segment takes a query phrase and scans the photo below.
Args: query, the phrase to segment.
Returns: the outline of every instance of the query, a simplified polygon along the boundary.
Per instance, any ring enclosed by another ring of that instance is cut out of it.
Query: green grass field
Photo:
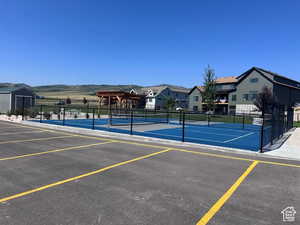
[[[300,122],[294,122],[294,127],[299,127],[300,129]]]

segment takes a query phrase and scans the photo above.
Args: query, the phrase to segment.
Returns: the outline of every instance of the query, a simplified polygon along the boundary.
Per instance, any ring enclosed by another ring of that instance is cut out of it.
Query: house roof
[[[161,92],[167,88],[169,88],[171,91],[184,93],[188,94],[189,93],[189,89],[185,88],[170,86],[164,85],[160,85],[162,86],[152,86],[141,88],[140,90],[136,90],[137,93],[139,94],[143,94],[147,95],[149,90],[153,90],[152,91],[154,95],[155,96],[159,95]]]
[[[216,83],[219,84],[234,83],[236,83],[238,80],[236,76],[228,76],[226,77],[221,77],[216,79]]]
[[[204,87],[202,86],[195,86],[189,91],[188,95],[189,95],[196,89],[197,89],[201,92],[205,91],[204,90]]]
[[[269,74],[273,76],[282,78],[288,80],[289,80],[296,83],[300,84],[300,82],[295,80],[293,80],[289,78],[282,75],[280,75],[271,71],[266,70],[258,67],[254,67],[255,69],[265,73]]]
[[[2,87],[4,88],[0,88],[0,93],[10,93],[20,89],[23,89],[25,87]]]
[[[279,75],[273,72],[263,69],[256,67],[252,67],[252,68],[248,70],[239,76],[237,78],[239,83],[247,77],[251,72],[255,71],[257,72],[272,83],[275,84],[276,84],[290,88],[291,88],[295,89],[300,90],[300,86],[300,82],[290,79],[281,75]],[[299,84],[299,87],[297,87],[290,85],[279,82],[269,78],[268,75],[271,75],[272,77],[276,77],[276,76],[287,80],[292,81],[298,84]]]

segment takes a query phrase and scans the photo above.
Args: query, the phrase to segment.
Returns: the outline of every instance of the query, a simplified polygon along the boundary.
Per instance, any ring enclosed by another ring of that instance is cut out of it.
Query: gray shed
[[[23,106],[25,107],[23,108],[28,108],[34,106],[36,97],[35,93],[30,89],[25,87],[12,87],[14,88],[9,87],[7,88],[0,88],[0,113],[14,112],[18,110],[22,110]]]

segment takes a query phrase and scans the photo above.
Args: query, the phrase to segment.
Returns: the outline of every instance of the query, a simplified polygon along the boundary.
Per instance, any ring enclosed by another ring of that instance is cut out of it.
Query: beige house
[[[237,81],[236,77],[231,76],[229,77],[221,77],[216,79],[216,92],[217,90],[215,103],[216,105],[216,112],[219,113],[228,114],[229,98],[230,94],[234,91],[235,91],[235,85]],[[201,112],[203,111],[207,111],[207,107],[205,102],[203,102],[203,98],[202,95],[204,88],[203,86],[195,86],[190,90],[189,95],[189,111],[197,111]]]

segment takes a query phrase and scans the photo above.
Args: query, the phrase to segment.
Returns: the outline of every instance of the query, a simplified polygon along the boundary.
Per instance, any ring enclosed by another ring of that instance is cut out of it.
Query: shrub
[[[47,112],[43,112],[45,113],[43,115],[46,120],[50,120],[51,116],[51,114]]]

